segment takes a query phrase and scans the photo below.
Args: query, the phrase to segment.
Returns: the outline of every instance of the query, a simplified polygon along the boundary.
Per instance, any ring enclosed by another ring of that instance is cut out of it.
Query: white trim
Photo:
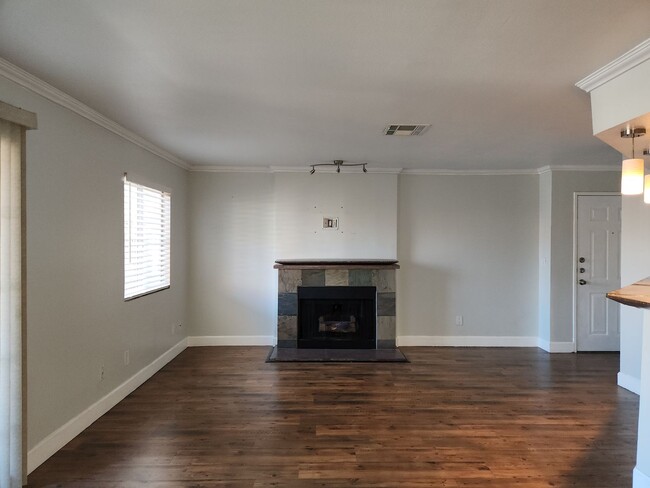
[[[267,166],[235,166],[203,165],[198,165],[194,164],[190,166],[190,171],[195,172],[204,172],[227,173],[271,173],[273,172],[271,168]]]
[[[644,473],[636,466],[633,471],[633,485],[632,483],[633,488],[650,488],[650,477]]]
[[[423,176],[429,175],[440,176],[492,176],[515,175],[534,175],[538,174],[538,169],[514,169],[492,170],[463,170],[441,169],[404,169],[401,174]]]
[[[538,347],[543,350],[550,353],[575,353],[575,342],[550,342],[543,339],[538,339]]]
[[[192,336],[188,338],[188,347],[203,346],[264,346],[275,345],[276,341],[274,336]]]
[[[0,75],[37,94],[77,114],[132,143],[165,160],[188,171],[191,165],[169,152],[161,148],[96,111],[78,100],[4,59],[0,57]]]
[[[616,78],[627,71],[650,59],[650,38],[649,38],[601,68],[576,83],[575,86],[587,92],[590,92],[604,84]]]
[[[136,172],[128,171],[129,172],[124,172],[123,177],[128,181],[142,186],[146,186],[153,189],[163,192],[168,193],[173,195],[173,189],[162,184],[158,181],[145,176],[143,176]]]
[[[199,165],[195,164],[190,166],[190,171],[195,172],[233,173],[307,173],[312,170],[310,166],[257,166]],[[386,174],[398,174],[402,172],[402,168],[367,168],[367,173]],[[334,169],[319,168],[316,173],[335,173]],[[342,173],[350,173],[361,172],[361,170],[356,171],[352,169],[343,168]]]
[[[435,346],[468,347],[538,347],[538,337],[504,336],[397,336],[397,346]]]
[[[635,394],[640,395],[641,387],[641,383],[640,379],[624,373],[620,372],[617,375],[617,385]]]
[[[28,474],[30,473],[112,408],[151,377],[184,350],[187,346],[187,339],[183,339],[144,368],[99,400],[55,431],[49,435],[28,452],[27,459]]]
[[[587,165],[551,166],[547,165],[539,168],[529,169],[478,170],[429,169],[376,168],[368,167],[368,173],[381,174],[400,174],[420,176],[496,176],[519,175],[539,175],[554,171],[572,171],[595,172],[605,171],[620,172],[620,165]],[[193,164],[188,169],[193,172],[238,173],[307,173],[312,169],[308,166],[293,166],[289,167],[281,166],[241,166],[199,165]],[[334,169],[319,169],[316,173],[335,173]],[[354,169],[343,169],[344,173],[355,173]]]
[[[537,174],[543,174],[548,172],[559,171],[578,171],[601,172],[599,171],[608,172],[620,172],[621,168],[620,163],[616,165],[575,165],[557,166],[555,165],[551,166],[549,165],[541,167],[537,169]]]
[[[195,164],[190,166],[190,171],[195,172],[233,173],[307,173],[312,170],[310,166],[257,166],[199,165]],[[370,167],[366,169],[368,173],[385,174],[398,174],[402,172],[402,168],[374,168]],[[342,173],[349,173],[362,172],[359,168],[343,168]],[[316,173],[335,173],[335,169],[319,168]]]
[[[573,227],[572,231],[573,235],[572,258],[572,284],[572,337],[575,344],[575,351],[576,353],[578,348],[577,341],[577,334],[578,336],[577,325],[578,306],[577,299],[578,262],[578,200],[582,193],[578,192],[574,192],[573,197]]]
[[[37,117],[35,113],[19,108],[4,102],[0,101],[0,119],[2,119],[21,126],[29,130],[37,128]]]

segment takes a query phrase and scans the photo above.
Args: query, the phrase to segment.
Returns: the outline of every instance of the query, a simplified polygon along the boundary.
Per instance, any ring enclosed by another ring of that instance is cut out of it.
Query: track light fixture
[[[349,163],[342,160],[335,160],[327,163],[319,163],[311,165],[310,175],[316,173],[316,167],[321,166],[332,166],[336,167],[336,173],[341,173],[341,167],[361,166],[364,174],[368,172],[366,167],[367,163]]]

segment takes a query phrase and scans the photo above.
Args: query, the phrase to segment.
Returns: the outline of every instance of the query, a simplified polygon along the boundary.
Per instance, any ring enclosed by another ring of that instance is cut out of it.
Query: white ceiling
[[[452,169],[463,170],[533,169],[547,165],[600,165],[616,163],[620,155],[591,135],[589,97],[573,84],[650,36],[650,1],[644,0],[191,0],[0,0],[0,55],[193,165],[298,166],[335,159],[368,162],[370,168]],[[388,137],[381,132],[389,123],[430,123],[432,127],[420,137]]]

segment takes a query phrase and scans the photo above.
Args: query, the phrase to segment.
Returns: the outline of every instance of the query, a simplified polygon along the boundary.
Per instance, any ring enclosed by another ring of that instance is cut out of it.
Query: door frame
[[[572,316],[573,342],[573,352],[577,354],[577,285],[578,275],[576,263],[578,258],[577,242],[578,232],[578,198],[581,196],[622,196],[621,192],[574,192],[573,205],[573,245],[572,268],[572,277],[573,281],[572,292],[573,311]]]

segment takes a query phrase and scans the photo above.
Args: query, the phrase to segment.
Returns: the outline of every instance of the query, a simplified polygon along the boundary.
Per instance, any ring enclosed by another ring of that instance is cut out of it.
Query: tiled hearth
[[[396,260],[278,260],[274,266],[278,271],[278,309],[277,326],[278,348],[298,348],[298,287],[349,287],[366,286],[376,287],[376,349],[395,349],[396,329],[396,270],[400,268]]]

